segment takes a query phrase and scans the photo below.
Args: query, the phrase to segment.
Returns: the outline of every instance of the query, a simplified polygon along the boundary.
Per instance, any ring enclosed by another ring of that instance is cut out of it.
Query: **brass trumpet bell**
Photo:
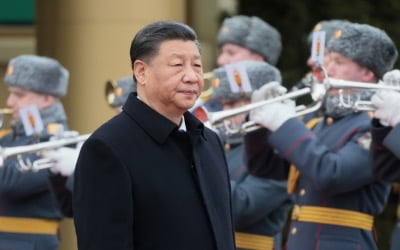
[[[8,108],[2,108],[4,109],[0,109],[0,127],[2,127],[4,120],[4,116],[7,115],[11,115],[13,112],[13,110]]]
[[[377,83],[370,83],[350,81],[332,78],[326,78],[324,84],[328,91],[337,90],[339,97],[340,101],[339,105],[344,108],[352,110],[355,112],[360,111],[375,111],[375,107],[371,103],[370,99],[364,99],[359,96],[355,95],[355,93],[360,93],[363,91],[365,96],[372,97],[375,91],[382,90],[388,90],[400,92],[400,86],[396,86],[388,85]],[[350,100],[350,98],[345,98],[349,94],[345,92],[351,92],[356,97],[354,100]]]
[[[204,103],[211,99],[213,92],[213,86],[211,81],[213,76],[212,73],[213,72],[207,72],[203,74],[204,84],[203,90],[200,96],[202,103]]]
[[[112,104],[114,101],[116,96],[115,95],[115,90],[116,86],[117,86],[115,82],[111,80],[109,80],[105,83],[105,87],[104,91],[107,104],[111,106],[112,108]]]

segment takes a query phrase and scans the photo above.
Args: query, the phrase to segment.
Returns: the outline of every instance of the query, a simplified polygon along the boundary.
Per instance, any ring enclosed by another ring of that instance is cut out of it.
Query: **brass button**
[[[293,207],[291,219],[294,220],[298,220],[300,211],[300,206],[298,205],[294,205]]]
[[[297,233],[297,229],[298,228],[294,227],[291,229],[291,234],[293,234],[293,235]]]
[[[306,194],[306,190],[303,188],[302,188],[299,193],[300,196],[304,196]]]
[[[334,120],[332,117],[327,117],[326,120],[326,124],[329,125],[333,124]]]

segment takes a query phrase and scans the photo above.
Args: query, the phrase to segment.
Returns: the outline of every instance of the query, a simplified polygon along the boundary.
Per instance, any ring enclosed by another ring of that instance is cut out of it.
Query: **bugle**
[[[0,147],[0,168],[4,166],[5,160],[10,158],[29,153],[39,152],[39,151],[59,148],[66,145],[75,144],[86,140],[91,134],[83,134],[85,135],[74,136],[76,137],[58,139],[40,143],[28,145],[11,147]],[[46,162],[42,161],[39,163],[43,164]],[[31,170],[29,169],[22,169],[25,170]]]
[[[246,133],[260,128],[258,125],[251,121],[245,123],[238,129],[232,129],[222,123],[227,119],[237,115],[247,113],[257,108],[261,107],[265,105],[290,99],[292,99],[310,94],[315,102],[315,104],[308,108],[300,107],[296,107],[296,115],[301,116],[313,112],[317,110],[321,107],[321,100],[325,94],[325,89],[323,84],[319,84],[315,83],[312,87],[307,87],[293,91],[283,95],[257,102],[246,105],[235,109],[213,112],[208,112],[204,107],[200,107],[194,111],[195,116],[205,123],[205,125],[212,128],[216,128],[222,124],[224,126],[224,130],[227,135],[230,135],[238,133]]]
[[[2,108],[4,109],[0,109],[0,127],[2,127],[4,121],[4,117],[5,115],[9,115],[13,113],[13,110],[8,108]]]
[[[116,83],[114,81],[110,80],[106,81],[104,91],[104,92],[107,104],[111,107],[113,107],[112,104],[114,102],[115,98],[115,93]]]
[[[332,78],[326,78],[324,83],[326,87],[329,91],[336,90],[338,91],[340,101],[339,105],[344,108],[350,109],[355,112],[360,111],[374,111],[375,109],[370,100],[370,99],[363,100],[360,95],[355,95],[353,94],[358,92],[363,91],[366,97],[371,98],[375,91],[382,90],[400,91],[400,86],[395,86],[376,83],[371,83],[359,82],[343,80]],[[353,99],[346,98],[346,91],[350,92],[352,93],[355,98]]]

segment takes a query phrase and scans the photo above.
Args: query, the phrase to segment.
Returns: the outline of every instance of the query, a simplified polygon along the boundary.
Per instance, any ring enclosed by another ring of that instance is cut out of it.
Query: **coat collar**
[[[137,98],[137,93],[131,93],[128,98],[123,107],[123,112],[127,115],[139,125],[150,136],[160,144],[164,144],[167,140],[169,136],[172,132],[177,131],[179,127],[169,119],[163,116],[143,102]],[[199,134],[204,137],[204,126],[197,118],[188,111],[184,113],[184,117],[187,129],[187,132],[194,135]]]

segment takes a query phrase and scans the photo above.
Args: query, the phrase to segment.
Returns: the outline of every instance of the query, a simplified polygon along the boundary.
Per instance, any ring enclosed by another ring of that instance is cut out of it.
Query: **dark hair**
[[[146,61],[158,53],[159,47],[162,42],[169,40],[178,40],[191,41],[195,42],[198,48],[200,48],[195,31],[187,25],[179,22],[173,21],[159,21],[148,25],[143,28],[137,33],[132,41],[130,49],[130,56],[132,65],[138,59]]]

